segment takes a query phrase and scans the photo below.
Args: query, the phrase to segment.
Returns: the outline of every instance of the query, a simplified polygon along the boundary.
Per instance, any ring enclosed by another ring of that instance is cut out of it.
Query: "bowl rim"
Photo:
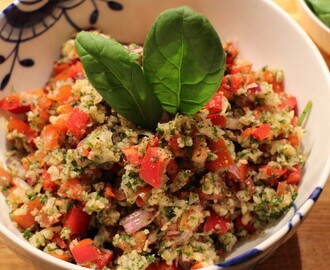
[[[309,16],[309,17],[313,19],[314,22],[321,28],[330,35],[330,27],[329,27],[319,19],[316,15],[307,4],[305,0],[298,0],[298,2],[304,10]]]
[[[280,242],[281,245],[284,240],[285,236],[289,234],[294,228],[298,227],[308,213],[312,208],[322,192],[330,174],[330,158],[328,158],[315,186],[315,188],[308,198],[303,202],[299,208],[295,209],[289,222],[284,224],[271,236],[255,246],[242,253],[217,264],[202,269],[214,269],[214,267],[231,267],[243,263],[252,259],[271,248],[275,243]],[[10,230],[0,222],[0,237],[12,243],[12,245],[33,256],[36,256],[40,260],[62,268],[60,269],[76,270],[89,269],[82,266],[76,265],[72,263],[63,261],[52,256],[39,249],[34,247],[27,241]],[[304,40],[320,65],[325,76],[329,74],[329,70],[320,52],[315,44],[302,27],[284,10],[273,1],[261,0],[264,5],[268,5],[270,9],[274,10],[295,29]],[[298,0],[302,5],[305,10],[317,23],[321,27],[330,34],[330,30],[312,11],[307,5],[305,0]],[[20,6],[21,4],[19,0],[14,0],[11,5]],[[330,92],[330,76],[328,76],[327,82]],[[0,13],[0,18],[4,16],[3,9]]]

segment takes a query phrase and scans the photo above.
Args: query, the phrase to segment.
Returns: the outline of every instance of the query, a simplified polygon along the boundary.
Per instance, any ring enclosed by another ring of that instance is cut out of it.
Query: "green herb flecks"
[[[180,8],[170,9],[165,11],[158,17],[149,31],[144,45],[143,54],[143,66],[145,74],[155,93],[160,100],[165,110],[171,113],[180,112],[184,114],[193,114],[202,108],[207,103],[217,90],[220,84],[224,73],[225,61],[225,53],[218,35],[213,27],[206,17],[201,14],[197,13],[188,7],[178,7]]]
[[[79,55],[87,76],[89,80],[95,88],[102,96],[107,103],[127,119],[141,126],[151,130],[155,129],[162,114],[162,107],[158,99],[152,90],[143,73],[142,67],[140,66],[135,57],[131,57],[131,53],[124,46],[112,39],[106,38],[100,35],[87,32],[79,32],[75,41],[75,47]]]

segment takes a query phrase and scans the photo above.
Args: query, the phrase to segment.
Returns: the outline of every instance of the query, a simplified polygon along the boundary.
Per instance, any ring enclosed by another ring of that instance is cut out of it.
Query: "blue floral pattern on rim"
[[[96,0],[19,0],[19,4],[12,4],[5,9],[0,20],[0,39],[6,42],[14,44],[12,49],[7,55],[3,55],[0,47],[0,65],[8,61],[11,61],[9,70],[0,81],[0,91],[4,90],[9,82],[16,63],[17,63],[26,68],[33,66],[35,62],[32,58],[21,58],[19,52],[21,44],[28,41],[36,38],[44,33],[55,25],[63,17],[74,30],[82,30],[82,28],[71,19],[69,11],[83,4],[88,1],[92,2],[93,8],[90,13],[89,20],[90,25],[94,25],[98,19],[100,10]],[[101,0],[103,2],[107,2],[108,7],[115,11],[119,11],[123,10],[123,5],[116,1]]]

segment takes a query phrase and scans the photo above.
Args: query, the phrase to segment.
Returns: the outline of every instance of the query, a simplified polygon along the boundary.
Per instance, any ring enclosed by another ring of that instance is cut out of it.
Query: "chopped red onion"
[[[125,230],[128,234],[132,234],[138,231],[142,228],[150,224],[154,215],[154,211],[149,211],[142,209],[140,209],[123,218],[121,221]]]
[[[233,166],[232,164],[229,168],[228,166],[228,172],[229,172],[234,175],[237,179],[240,179],[240,172],[238,167],[235,163]]]

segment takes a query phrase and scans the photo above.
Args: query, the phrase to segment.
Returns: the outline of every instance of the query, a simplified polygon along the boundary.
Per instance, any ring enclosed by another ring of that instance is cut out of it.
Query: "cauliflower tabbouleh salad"
[[[161,120],[154,129],[143,128],[124,117],[110,105],[89,81],[83,60],[73,37],[63,44],[60,59],[54,63],[52,76],[43,88],[30,90],[7,97],[0,101],[1,108],[14,114],[6,120],[7,138],[12,147],[8,152],[7,169],[0,169],[2,191],[7,197],[11,218],[32,245],[57,258],[83,266],[96,269],[149,269],[195,269],[219,263],[233,249],[236,242],[261,230],[268,223],[283,215],[291,206],[296,196],[302,168],[305,160],[300,143],[305,130],[297,124],[296,98],[284,92],[283,71],[266,67],[258,71],[253,70],[251,62],[238,58],[238,50],[232,42],[227,42],[223,47],[225,58],[224,71],[220,86],[208,101],[194,114],[163,112]],[[133,44],[124,47],[140,66],[145,59],[143,47]],[[110,39],[99,34],[94,35],[104,39]]]

